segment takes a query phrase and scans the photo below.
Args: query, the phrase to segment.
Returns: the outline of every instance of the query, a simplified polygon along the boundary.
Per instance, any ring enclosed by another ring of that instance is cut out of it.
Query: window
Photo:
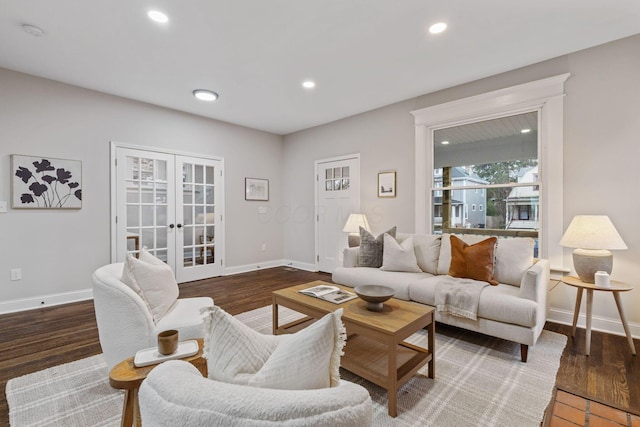
[[[557,244],[563,233],[563,159],[563,116],[564,82],[568,79],[569,73],[461,99],[413,111],[416,129],[416,177],[415,186],[416,220],[415,227],[416,233],[429,233],[436,230],[431,216],[433,200],[434,168],[442,169],[442,164],[437,164],[434,154],[438,142],[436,138],[438,131],[499,118],[537,112],[539,134],[537,144],[538,171],[539,177],[528,186],[533,191],[538,190],[539,205],[530,204],[530,220],[538,218],[540,240],[538,245],[541,257],[549,259],[553,270],[553,266],[564,266],[563,249]],[[459,164],[472,166],[510,160],[501,159],[486,146],[474,158]],[[490,192],[492,185],[486,184],[479,187],[485,191],[484,211],[487,216],[491,215]],[[450,194],[461,190],[452,185],[448,187],[445,180],[441,190]],[[528,184],[517,181],[507,186],[526,188]],[[443,168],[442,175],[446,178],[447,170]],[[444,206],[442,218],[447,218]]]
[[[538,218],[530,218],[531,206],[539,205],[539,185],[533,186],[538,178],[538,115],[537,110],[516,115],[440,129],[434,132],[434,168],[441,172],[433,174],[432,203],[441,206],[442,221],[432,226],[432,233],[446,232],[450,233],[473,232],[459,230],[460,226],[467,229],[488,229],[487,223],[491,223],[491,234],[499,236],[529,236],[537,239],[539,226]],[[446,214],[457,203],[465,204],[465,223],[461,225]],[[478,205],[487,207],[487,212],[478,214]],[[532,132],[522,133],[522,128],[530,128]],[[438,142],[445,140],[450,142],[445,145]]]
[[[481,211],[481,213],[484,209],[483,204],[480,204],[479,207],[479,211]]]

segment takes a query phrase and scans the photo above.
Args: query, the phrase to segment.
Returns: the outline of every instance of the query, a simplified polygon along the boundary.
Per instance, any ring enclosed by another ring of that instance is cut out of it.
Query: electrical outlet
[[[267,214],[268,210],[267,206],[259,206],[258,209],[258,213],[261,214]]]
[[[21,270],[20,268],[15,268],[10,270],[11,278],[12,281],[17,281],[22,279],[22,275]]]
[[[267,250],[267,246],[266,243],[262,243],[261,247],[261,251],[265,251]]]

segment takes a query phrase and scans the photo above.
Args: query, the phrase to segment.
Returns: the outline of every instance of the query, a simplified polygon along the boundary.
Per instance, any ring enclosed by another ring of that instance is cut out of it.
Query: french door
[[[223,195],[224,183],[221,159],[204,158],[116,146],[115,151],[115,216],[115,231],[112,235],[115,261],[123,261],[128,251],[137,255],[144,245],[149,251],[172,267],[179,283],[222,275],[223,231],[221,224],[223,216]]]

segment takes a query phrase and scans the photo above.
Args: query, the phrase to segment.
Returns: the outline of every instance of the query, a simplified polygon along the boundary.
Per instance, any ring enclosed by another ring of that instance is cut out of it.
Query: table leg
[[[135,389],[131,391],[134,395],[134,424],[132,424],[136,427],[142,427],[142,424],[140,412],[138,394],[138,388]]]
[[[432,318],[430,325],[428,325],[428,348],[431,353],[431,360],[428,364],[428,377],[433,379],[435,376],[435,320]]]
[[[636,355],[636,351],[632,336],[631,335],[627,321],[624,314],[619,294],[619,292],[613,291],[613,296],[616,303],[617,307],[623,326],[630,348],[633,355]]]
[[[125,392],[122,415],[121,420],[121,427],[130,427],[134,425],[135,412],[136,402],[136,395],[135,390],[127,389]]]
[[[572,337],[575,338],[576,327],[579,314],[580,307],[582,298],[583,290],[582,288],[577,288],[577,293],[573,319],[572,328]]]
[[[388,375],[387,382],[388,386],[387,390],[388,398],[388,415],[392,417],[397,417],[397,393],[398,389],[396,361],[396,345],[393,339],[390,339],[387,344],[388,346]]]
[[[278,328],[278,320],[279,322],[278,315],[278,305],[275,301],[275,297],[273,298],[272,311],[272,331],[273,335],[276,335],[276,332]]]
[[[588,356],[590,355],[591,333],[592,316],[593,298],[594,293],[593,289],[587,289],[587,297],[586,332],[586,355]]]

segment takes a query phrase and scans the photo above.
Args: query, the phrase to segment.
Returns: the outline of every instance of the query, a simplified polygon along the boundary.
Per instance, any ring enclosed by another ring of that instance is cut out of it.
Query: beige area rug
[[[426,378],[426,367],[398,391],[398,418],[392,418],[387,415],[387,398],[386,391],[342,369],[342,378],[360,384],[369,390],[374,403],[374,426],[473,426],[538,427],[543,418],[544,410],[550,401],[561,354],[566,344],[566,336],[547,331],[543,332],[537,344],[529,350],[529,360],[526,364],[519,361],[520,345],[452,328],[439,328],[436,338],[436,380]],[[110,388],[106,366],[102,354],[9,380],[6,389],[11,427],[36,426],[119,426],[124,393]],[[271,333],[271,306],[237,315],[244,323],[264,333]],[[280,307],[280,322],[284,323],[299,317],[299,313]],[[411,337],[414,342],[426,343],[426,332],[422,331]]]

